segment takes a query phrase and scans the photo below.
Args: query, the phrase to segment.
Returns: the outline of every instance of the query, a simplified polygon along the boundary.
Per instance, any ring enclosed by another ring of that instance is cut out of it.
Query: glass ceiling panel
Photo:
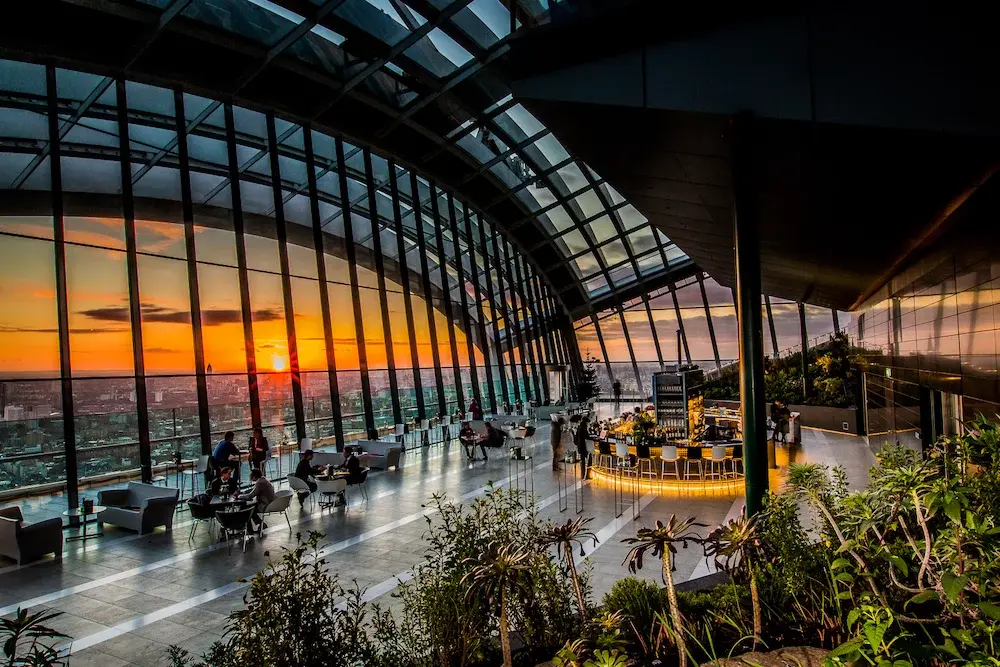
[[[565,162],[572,157],[554,135],[522,105],[512,102],[506,82],[486,65],[467,81],[477,94],[448,97],[454,119],[475,118],[444,134],[483,166],[510,152],[489,168],[490,176],[511,190],[526,213],[536,212],[537,224],[578,274],[588,279],[585,289],[593,296],[609,291],[608,278],[616,287],[635,279],[633,259],[642,275],[662,270],[662,248],[672,266],[687,258],[663,233],[650,228],[645,217],[582,161]],[[394,62],[386,63],[361,83],[360,91],[396,108],[436,94],[437,86],[410,86],[408,82],[451,78],[459,69],[483,60],[510,37],[510,16],[504,0],[465,0],[464,6],[413,43]],[[350,41],[329,26],[352,26],[391,48],[429,21],[402,0],[345,0],[325,19],[287,47],[285,53],[342,80],[371,64],[378,51],[351,55]],[[281,0],[194,0],[182,11],[184,16],[245,37],[271,48],[306,19]],[[265,148],[266,128],[257,112],[236,110],[236,124],[241,135],[238,160],[248,175],[266,178],[271,171]],[[339,183],[332,169],[332,141],[327,151],[313,132],[317,161],[317,182],[326,224],[343,226],[338,220]],[[214,135],[199,128],[189,134],[189,148],[195,168],[226,169],[228,159]],[[171,93],[129,82],[130,108],[170,116]],[[190,121],[205,111],[214,111],[203,126],[224,128],[221,104],[185,93],[185,114]],[[282,185],[298,196],[305,182],[305,164],[284,154],[279,157]],[[130,134],[137,147],[166,147],[172,137],[144,126]],[[353,210],[368,211],[367,192],[352,179],[349,184]],[[523,0],[521,9],[544,17],[550,0]],[[372,155],[376,183],[386,188],[386,163]],[[290,126],[276,119],[279,142],[302,150],[301,130],[295,144],[279,139]],[[454,0],[429,0],[430,6],[441,12],[453,5]],[[91,118],[74,130],[101,134]],[[404,226],[414,227],[412,210],[402,206]],[[360,154],[349,162],[355,174],[363,172]],[[613,275],[602,274],[594,252],[598,252]],[[540,183],[537,176],[557,164],[564,164]],[[160,8],[168,6],[168,0],[142,0]],[[409,192],[408,177],[398,184],[401,192]],[[313,6],[323,6],[329,0],[310,0]],[[469,99],[484,106],[472,109]],[[102,78],[96,76],[88,93]],[[533,143],[517,147],[536,135]],[[426,182],[420,186],[426,200]],[[112,84],[109,100],[114,103]]]

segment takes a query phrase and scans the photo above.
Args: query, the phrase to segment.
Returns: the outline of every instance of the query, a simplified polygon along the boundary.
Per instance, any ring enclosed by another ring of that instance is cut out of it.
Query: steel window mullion
[[[58,338],[60,357],[60,379],[66,472],[67,502],[68,508],[77,508],[79,504],[78,465],[76,451],[75,413],[72,386],[71,352],[69,337],[69,320],[65,245],[64,210],[62,192],[60,142],[57,96],[56,72],[54,65],[46,65],[46,86],[50,156],[51,202],[53,211],[54,253]]]
[[[124,219],[131,327],[138,440],[141,478],[144,483],[152,483],[152,467],[148,409],[146,392],[141,315],[141,300],[139,291],[138,262],[136,243],[134,198],[132,188],[126,87],[124,79],[116,79],[117,126],[119,138],[119,157],[121,180],[122,211]]]
[[[200,298],[200,294],[190,178],[190,170],[187,146],[187,130],[184,111],[184,96],[180,90],[174,90],[175,114],[175,127],[177,134],[177,142],[185,239],[186,257],[195,367],[196,391],[198,400],[199,430],[202,454],[212,454],[212,438],[208,397]]]
[[[831,311],[835,334],[839,334],[841,331],[840,327],[839,316],[836,308],[831,308]]]
[[[775,328],[771,305],[770,297],[766,294],[764,298],[772,346],[773,353],[773,357],[775,360],[779,358],[779,352]]]
[[[616,309],[622,328],[625,340],[630,356],[638,390],[644,393],[644,389],[638,367],[634,350],[629,333],[623,310],[619,307]]]
[[[396,230],[397,250],[401,284],[404,297],[404,310],[408,333],[408,337],[418,414],[419,419],[426,419],[426,414],[420,370],[418,347],[417,345],[411,296],[409,270],[406,255],[407,251],[401,213],[395,162],[390,158],[388,162],[390,193],[392,201],[394,225]]]
[[[525,381],[525,389],[529,394],[528,398],[541,399],[540,382],[540,371],[531,334],[531,326],[528,322],[527,301],[524,297],[518,298],[517,292],[514,287],[515,282],[508,273],[508,283],[515,316],[513,326],[517,327],[521,347],[522,357],[527,353],[527,357],[532,369],[532,379],[531,388]],[[504,260],[509,272],[512,266],[516,284],[523,286],[519,257],[515,255],[511,258],[505,242],[501,244],[504,254]]]
[[[421,271],[428,322],[428,327],[430,334],[435,377],[437,385],[438,407],[439,415],[443,416],[446,410],[443,378],[433,303],[433,294],[426,248],[426,240],[423,229],[422,209],[416,174],[411,171],[410,175],[411,185],[414,201],[413,211],[417,234],[418,253],[421,261]]]
[[[721,362],[710,309],[704,284],[704,279],[703,275],[699,274],[697,280],[702,298],[712,345],[717,370],[721,370]]]
[[[664,368],[664,360],[658,334],[656,330],[655,323],[652,314],[648,294],[642,295],[642,300],[648,320],[656,351],[658,360],[661,370]]]
[[[452,242],[454,253],[458,284],[459,298],[459,307],[461,311],[461,319],[466,337],[466,344],[470,367],[470,378],[473,389],[473,396],[481,406],[483,402],[478,381],[478,370],[475,362],[474,341],[467,299],[467,293],[465,287],[465,277],[459,241],[457,219],[453,195],[449,192],[447,196],[447,203],[451,224]],[[469,249],[470,255],[472,251],[471,245]]]
[[[268,113],[266,117],[268,150],[269,154],[276,229],[278,245],[287,340],[289,355],[289,368],[292,387],[294,415],[297,441],[301,442],[307,436],[302,391],[302,382],[295,325],[295,318],[287,244],[287,231],[283,208],[280,172],[275,123],[273,113]]]
[[[303,128],[308,187],[315,253],[317,266],[328,371],[328,378],[334,422],[336,448],[342,452],[344,445],[344,435],[334,342],[326,269],[323,232],[321,226],[322,221],[320,213],[311,128],[305,125]]]
[[[525,294],[522,299],[523,309],[526,323],[531,321],[527,328],[530,335],[529,341],[533,348],[536,357],[540,392],[538,397],[541,402],[548,396],[548,384],[547,373],[545,368],[546,362],[542,338],[541,318],[537,310],[537,305],[534,299],[528,264],[525,257],[515,254],[515,264],[524,275],[524,283],[519,279],[518,284],[523,285]]]
[[[430,181],[431,204],[435,230],[436,248],[438,255],[438,265],[443,296],[443,303],[449,328],[452,363],[454,371],[457,402],[459,410],[464,410],[465,400],[461,379],[461,374],[456,340],[454,318],[450,294],[450,289],[447,272],[447,261],[444,249],[442,223],[438,204],[435,184]]]
[[[366,434],[370,438],[375,437],[375,428],[365,343],[364,325],[362,315],[356,254],[350,208],[345,156],[342,139],[338,136],[335,140],[339,184],[343,213],[345,246],[349,268],[349,274],[354,310],[356,341],[358,348],[359,367]]]
[[[376,190],[373,173],[371,154],[368,149],[363,149],[363,156],[369,203],[369,208],[372,231],[372,248],[374,256],[383,330],[383,340],[385,345],[394,424],[401,424],[402,422],[390,319],[387,300],[384,263],[381,244],[381,230],[378,218]]]
[[[508,341],[509,359],[515,389],[514,396],[515,400],[525,399],[530,399],[532,394],[528,379],[527,363],[529,359],[528,352],[521,329],[521,315],[511,277],[512,273],[504,244],[504,253],[500,254],[500,246],[498,242],[498,234],[493,233],[492,238],[498,283],[496,292],[500,297],[500,307],[505,319],[505,333]],[[518,347],[522,373],[523,384],[517,383],[516,362],[512,348],[515,340]],[[510,287],[509,293],[511,301],[509,307],[504,287],[503,269],[507,274],[507,283]],[[530,362],[534,365],[533,356]]]
[[[528,259],[522,256],[521,261],[524,267],[524,271],[528,278],[527,288],[529,297],[528,303],[532,313],[532,321],[534,332],[535,345],[538,349],[539,366],[542,373],[542,390],[547,398],[549,394],[549,375],[546,366],[552,363],[552,356],[549,352],[545,320],[542,314],[542,303],[538,295],[534,272],[529,270]]]
[[[490,255],[485,230],[486,223],[480,214],[479,225],[479,240],[483,265],[484,278],[491,303],[492,309],[491,324],[494,336],[494,353],[504,402],[511,401],[512,392],[508,390],[503,347],[497,321],[497,314],[501,312],[505,322],[505,331],[508,342],[507,348],[512,370],[515,368],[514,355],[510,334],[510,321],[507,316],[505,306],[500,306],[504,301],[502,294],[498,302],[497,296],[501,292],[494,289],[490,269]],[[517,387],[517,375],[513,372],[512,377],[513,384]],[[496,391],[491,385],[491,393]],[[500,275],[498,270],[497,275],[499,281]]]
[[[473,236],[471,216],[467,205],[463,203],[463,213],[465,220],[465,230],[466,238],[469,248],[469,258],[472,275],[471,281],[474,291],[475,307],[478,314],[477,328],[481,344],[489,396],[492,412],[496,413],[498,405],[496,398],[490,354],[490,345],[487,333],[482,306],[483,297],[480,287],[478,266],[475,259],[476,251],[476,244]],[[494,359],[499,352],[494,342],[493,348]],[[485,248],[480,245],[479,249],[482,256]],[[505,382],[500,382],[504,387],[504,394],[506,394],[506,387]],[[497,359],[497,367],[502,370],[499,359]],[[481,217],[478,223],[481,229],[482,225]]]
[[[609,360],[599,320],[595,312],[591,311],[590,317],[595,328],[595,331],[609,378],[613,384],[615,381],[615,376]]]
[[[669,286],[670,293],[672,298],[677,322],[677,326],[680,332],[684,351],[684,355],[688,363],[692,362],[687,338],[680,309],[676,295],[676,288],[675,284],[671,282]],[[679,357],[678,362],[679,367],[683,362]]]
[[[253,331],[245,244],[244,239],[245,234],[238,171],[238,157],[236,147],[234,117],[231,103],[224,106],[232,208],[241,299],[241,306],[247,366],[247,371],[252,427],[261,427],[261,416]]]

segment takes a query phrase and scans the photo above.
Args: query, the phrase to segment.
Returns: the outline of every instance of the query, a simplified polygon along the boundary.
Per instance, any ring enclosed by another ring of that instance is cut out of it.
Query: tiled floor
[[[264,539],[249,543],[245,553],[212,543],[204,527],[189,543],[187,514],[179,514],[172,534],[158,532],[143,537],[106,525],[106,536],[81,547],[78,542],[66,545],[62,563],[49,559],[20,568],[0,558],[0,614],[10,614],[17,606],[50,607],[63,612],[54,625],[75,639],[71,665],[167,665],[166,646],[173,642],[193,652],[202,652],[221,636],[228,612],[241,606],[245,585],[237,579],[250,576],[265,565],[264,551],[294,544],[296,531],[317,530],[324,532],[328,560],[346,583],[355,578],[375,596],[389,593],[397,576],[405,574],[422,557],[425,509],[422,505],[433,492],[467,500],[485,492],[487,481],[507,482],[507,463],[499,459],[467,465],[460,447],[453,445],[406,452],[402,469],[370,476],[367,504],[356,493],[346,510],[300,512],[295,502],[291,510],[292,532],[281,519],[270,520]],[[621,563],[628,547],[619,541],[658,518],[694,516],[711,526],[739,512],[743,498],[721,494],[645,495],[640,499],[641,515],[633,522],[630,510],[616,520],[613,490],[596,482],[582,485],[583,515],[595,517],[591,525],[602,538],[599,547],[587,549],[597,600],[626,572]],[[779,464],[792,459],[844,464],[853,485],[864,484],[872,457],[863,439],[806,429],[803,445],[789,454],[779,451]],[[573,498],[568,512],[559,512],[557,478],[551,473],[546,429],[537,434],[534,474],[535,491],[541,516],[561,520],[573,515]],[[687,549],[678,554],[677,577],[680,582],[709,571],[698,549]],[[654,567],[639,573],[653,581],[660,576]]]

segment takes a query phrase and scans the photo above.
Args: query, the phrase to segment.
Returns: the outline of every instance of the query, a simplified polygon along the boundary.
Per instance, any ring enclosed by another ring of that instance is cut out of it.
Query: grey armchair
[[[171,531],[174,513],[179,497],[179,489],[134,482],[130,482],[127,488],[101,491],[98,495],[98,504],[108,507],[98,515],[99,524],[107,523],[139,532],[141,534],[151,533],[157,526],[164,526],[167,532]]]
[[[24,523],[20,507],[14,506],[0,509],[0,554],[16,560],[18,565],[41,557],[49,553],[53,553],[57,561],[62,560],[63,533],[62,535],[63,524],[61,518],[53,518],[31,524]]]
[[[400,457],[402,449],[399,443],[386,441],[361,440],[357,442],[365,453],[359,457],[361,466],[375,469],[384,470],[394,467],[398,469],[400,465]]]

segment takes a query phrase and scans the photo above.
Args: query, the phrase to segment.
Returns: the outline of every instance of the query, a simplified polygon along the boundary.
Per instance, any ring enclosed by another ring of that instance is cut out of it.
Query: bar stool
[[[743,453],[743,444],[735,444],[732,448],[732,454],[726,458],[730,464],[733,477],[738,478],[744,476]],[[737,472],[737,466],[739,466],[739,470]]]
[[[705,475],[703,456],[703,448],[700,446],[692,446],[687,448],[687,457],[685,463],[685,479],[690,479],[690,473],[692,465],[696,467],[698,472],[698,476],[700,480],[704,481]]]
[[[442,416],[440,421],[442,437],[442,444],[448,444],[451,439],[450,429],[451,421],[451,416],[449,415]]]
[[[586,462],[588,470],[592,466],[594,462],[595,448],[595,440],[592,438],[585,438],[584,442],[586,454]]]
[[[617,442],[615,446],[615,458],[614,465],[617,470],[624,473],[635,472],[636,468],[633,467],[631,463],[631,456],[628,450],[628,444],[625,442]]]
[[[191,481],[191,496],[195,496],[197,484],[197,478],[200,476],[204,481],[204,476],[208,469],[209,459],[209,455],[201,455],[195,468],[193,469],[184,469],[180,470],[181,478],[181,485],[180,494],[182,498],[186,484],[184,480],[190,477]]]
[[[726,447],[723,445],[714,445],[711,449],[711,458],[708,462],[709,466],[707,477],[715,480],[717,474],[719,479],[724,479],[725,475],[726,459]]]
[[[597,442],[598,450],[597,463],[596,467],[605,471],[609,471],[612,467],[613,455],[611,449],[611,443],[606,440],[601,440]]]
[[[648,444],[640,444],[636,446],[637,458],[636,468],[637,470],[637,477],[648,477],[652,482],[657,476],[652,465],[652,461],[650,452],[650,448]]]
[[[430,446],[429,433],[430,428],[428,419],[421,419],[419,423],[418,432],[418,436],[422,446]]]
[[[395,424],[394,433],[395,441],[401,445],[401,450],[405,452],[405,440],[406,428],[404,424]]]
[[[676,480],[680,481],[679,472],[679,459],[677,446],[673,445],[666,445],[661,448],[660,460],[661,466],[660,471],[661,489],[662,487],[662,482],[666,474],[666,467],[668,463],[673,463],[674,470],[673,474]]]

